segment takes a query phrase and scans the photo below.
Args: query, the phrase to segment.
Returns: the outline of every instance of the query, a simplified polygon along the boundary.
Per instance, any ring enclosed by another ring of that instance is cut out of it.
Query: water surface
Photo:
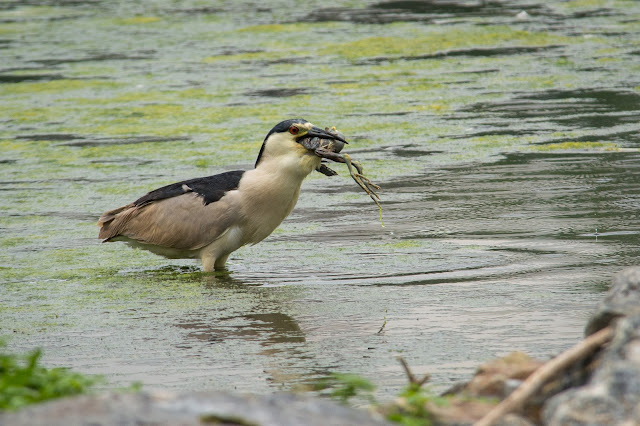
[[[0,6],[0,123],[0,332],[15,351],[43,347],[46,364],[106,375],[110,387],[141,381],[146,387],[170,389],[221,389],[265,393],[283,389],[305,391],[332,372],[352,372],[371,378],[379,387],[378,397],[389,400],[406,381],[396,356],[404,356],[417,373],[431,373],[433,386],[440,389],[469,377],[480,362],[519,349],[544,359],[580,340],[584,324],[615,272],[637,262],[639,222],[640,4],[626,1],[572,1],[555,4],[523,2],[271,2],[260,8],[245,3],[157,1],[153,2],[8,2]],[[165,183],[251,166],[265,134],[280,120],[300,115],[320,126],[335,125],[352,141],[347,152],[364,163],[366,175],[382,186],[384,229],[375,206],[338,164],[339,177],[313,176],[306,181],[297,209],[269,239],[236,252],[228,263],[230,274],[202,274],[197,262],[169,260],[119,244],[99,244],[95,223],[100,213],[130,201]]]

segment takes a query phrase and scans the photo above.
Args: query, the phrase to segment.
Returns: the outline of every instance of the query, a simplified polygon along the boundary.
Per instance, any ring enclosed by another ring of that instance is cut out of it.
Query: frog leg
[[[376,191],[380,189],[379,186],[371,182],[368,178],[363,175],[363,169],[361,163],[352,159],[348,154],[340,154],[347,166],[351,176],[358,184],[370,197],[380,208],[379,202],[380,198]]]
[[[380,199],[379,195],[374,191],[381,190],[379,186],[371,182],[368,178],[363,175],[363,168],[360,162],[352,159],[348,154],[342,154],[343,159],[344,159],[347,166],[352,177],[358,184],[377,204]],[[352,169],[355,168],[356,172]]]
[[[351,176],[358,184],[372,199],[378,206],[380,208],[381,207],[379,203],[380,198],[375,191],[381,188],[377,185],[376,185],[363,175],[363,167],[359,161],[352,160],[348,154],[339,154],[319,147],[315,152],[318,156],[332,160],[336,162],[345,163],[347,166]]]
[[[345,163],[347,166],[351,176],[358,184],[370,197],[374,201],[378,207],[380,212],[380,220],[383,227],[384,227],[382,220],[382,208],[380,204],[380,198],[376,192],[380,187],[372,182],[363,175],[363,168],[360,162],[352,159],[348,154],[341,154],[322,148],[315,149],[315,154],[322,158],[325,158],[336,162]]]

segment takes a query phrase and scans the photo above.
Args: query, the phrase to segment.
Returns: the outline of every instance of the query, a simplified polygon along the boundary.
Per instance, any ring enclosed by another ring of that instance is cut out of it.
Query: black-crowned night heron
[[[302,182],[306,176],[321,166],[321,158],[298,142],[303,138],[316,137],[346,142],[341,136],[321,129],[302,119],[290,119],[277,124],[266,136],[253,169],[230,171],[212,176],[192,179],[168,185],[152,191],[133,202],[122,207],[105,212],[98,221],[100,228],[99,237],[104,241],[124,241],[133,246],[146,249],[169,258],[201,258],[205,272],[223,268],[230,253],[247,244],[256,244],[271,234],[290,213],[297,202]]]

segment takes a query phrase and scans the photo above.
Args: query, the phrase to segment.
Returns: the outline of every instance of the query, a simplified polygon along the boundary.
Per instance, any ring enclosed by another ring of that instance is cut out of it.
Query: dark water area
[[[265,393],[281,390],[313,392],[317,383],[333,372],[361,374],[378,385],[377,397],[388,401],[407,383],[396,356],[404,356],[417,374],[430,372],[435,390],[469,377],[481,362],[519,349],[545,359],[580,340],[585,322],[616,272],[638,262],[640,222],[640,2],[585,0],[558,2],[493,1],[269,2],[265,4],[159,0],[150,2],[11,1],[0,4],[0,292],[0,333],[13,351],[43,347],[45,364],[105,375],[110,388],[141,381],[145,387],[178,390],[215,389]],[[381,186],[383,228],[376,207],[337,164],[338,177],[310,176],[292,215],[267,240],[231,255],[228,274],[203,274],[195,261],[166,259],[119,244],[99,244],[95,223],[102,212],[131,201],[162,184],[252,166],[265,134],[280,120],[301,116],[322,127],[335,125],[351,142],[344,150],[363,163],[366,175]]]

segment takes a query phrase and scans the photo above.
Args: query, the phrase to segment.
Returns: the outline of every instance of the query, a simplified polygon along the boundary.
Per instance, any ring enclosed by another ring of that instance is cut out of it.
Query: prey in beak
[[[380,190],[379,186],[373,183],[363,175],[363,169],[360,162],[352,159],[348,154],[339,154],[347,142],[344,135],[337,131],[335,127],[322,129],[318,128],[314,126],[305,134],[296,141],[319,157],[337,162],[346,164],[351,176],[358,184],[371,198],[381,210],[380,202],[380,198],[375,191]],[[338,175],[335,171],[323,164],[322,164],[315,170],[329,176]]]

